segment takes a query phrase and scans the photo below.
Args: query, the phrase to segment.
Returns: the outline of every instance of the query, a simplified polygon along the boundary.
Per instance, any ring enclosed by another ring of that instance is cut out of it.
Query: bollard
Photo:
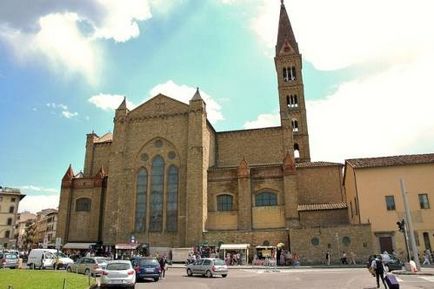
[[[66,278],[64,278],[63,285],[63,289],[66,289]]]

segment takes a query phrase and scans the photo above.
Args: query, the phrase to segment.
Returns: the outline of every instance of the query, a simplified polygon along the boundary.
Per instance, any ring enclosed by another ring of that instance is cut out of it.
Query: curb
[[[413,272],[401,270],[397,270],[399,271],[393,271],[392,273],[396,275],[412,275],[429,276],[434,276],[434,271],[425,271]]]

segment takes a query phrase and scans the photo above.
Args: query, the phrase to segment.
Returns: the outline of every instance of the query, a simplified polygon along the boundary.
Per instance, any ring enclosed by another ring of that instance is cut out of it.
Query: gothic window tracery
[[[296,70],[295,66],[291,66],[289,67],[283,67],[283,80],[286,82],[296,80]]]
[[[147,183],[148,183],[147,179],[148,175],[146,169],[142,168],[138,172],[136,180],[136,201],[135,224],[135,232],[141,232],[145,230],[146,222],[146,210],[147,204],[146,200],[147,196]]]
[[[167,210],[167,218],[166,223],[167,231],[172,232],[177,231],[178,197],[178,170],[176,166],[172,165],[169,169],[168,174],[168,187]]]
[[[149,231],[157,232],[162,230],[163,220],[163,201],[164,179],[164,159],[158,154],[152,161],[151,175],[150,206],[150,218]]]
[[[294,132],[298,132],[299,130],[298,123],[297,119],[292,119],[291,123],[292,125],[292,131]]]

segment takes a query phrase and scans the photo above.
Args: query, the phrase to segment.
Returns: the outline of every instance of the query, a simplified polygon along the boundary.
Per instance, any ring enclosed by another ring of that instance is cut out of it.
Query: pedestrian
[[[381,279],[384,286],[387,289],[387,286],[384,279],[384,266],[383,264],[381,255],[379,255],[372,261],[371,266],[372,269],[373,267],[375,274],[376,278],[377,288],[381,288],[380,287],[379,279]]]
[[[161,271],[160,276],[161,278],[165,278],[165,272],[167,268],[167,265],[168,263],[165,255],[164,255],[160,258],[159,262],[160,266],[160,273]]]
[[[348,264],[346,252],[344,250],[342,256],[341,260],[342,264]]]
[[[326,254],[325,258],[327,266],[328,265],[330,265],[331,261],[331,256],[330,251],[327,251]]]
[[[355,265],[356,264],[355,257],[356,256],[354,252],[351,250],[350,253],[351,263]]]
[[[429,250],[426,250],[425,254],[424,255],[424,260],[422,265],[429,265],[430,263],[430,257]]]

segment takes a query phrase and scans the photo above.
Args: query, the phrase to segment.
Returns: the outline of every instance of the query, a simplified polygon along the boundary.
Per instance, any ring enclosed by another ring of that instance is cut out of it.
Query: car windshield
[[[155,259],[141,259],[140,261],[140,265],[142,266],[147,265],[159,265],[158,261]]]
[[[67,258],[67,256],[61,252],[55,254],[57,255],[57,256],[61,258]]]
[[[130,269],[130,264],[126,263],[111,263],[107,265],[106,269],[109,270],[126,270]]]
[[[105,258],[95,258],[96,262],[99,264],[103,263],[107,263],[108,260]]]
[[[5,258],[8,259],[17,259],[17,256],[14,254],[5,254]]]
[[[214,262],[215,265],[225,265],[225,262],[223,260],[219,259],[215,259]]]

